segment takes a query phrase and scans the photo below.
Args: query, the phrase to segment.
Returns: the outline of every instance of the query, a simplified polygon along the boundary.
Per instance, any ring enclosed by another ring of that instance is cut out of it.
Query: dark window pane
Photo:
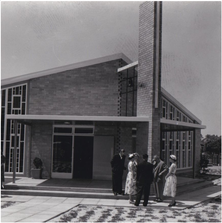
[[[183,167],[186,167],[186,162],[185,151],[183,151]]]
[[[10,144],[8,141],[6,144],[6,157],[5,170],[7,172],[9,172],[9,158]]]
[[[23,88],[22,101],[25,102],[26,100],[26,85],[24,85]]]
[[[13,108],[20,108],[21,106],[21,97],[19,96],[14,96],[13,99]]]
[[[19,87],[16,87],[16,95],[20,94],[19,93]]]
[[[4,145],[4,141],[1,141],[1,151],[3,154]]]
[[[93,133],[93,129],[91,128],[76,128],[75,131],[75,133]]]
[[[178,151],[176,151],[177,163],[178,167],[177,165],[178,169],[180,166],[180,152]]]
[[[10,140],[10,120],[7,120],[7,125],[6,138],[8,140]]]
[[[53,148],[53,172],[60,172],[67,173],[71,173],[72,152],[72,136],[59,136],[55,135],[54,137]]]
[[[11,147],[14,147],[15,146],[14,141],[15,136],[12,136],[11,139]],[[17,136],[17,143],[16,147],[19,147],[19,136]]]
[[[136,129],[132,129],[132,136],[136,136],[137,129],[136,131]]]
[[[20,143],[20,161],[19,172],[23,172],[23,162],[24,148],[24,143],[22,143],[24,142]]]
[[[22,124],[21,127],[21,141],[24,141],[24,124]]]
[[[72,133],[72,128],[61,128],[55,127],[54,129],[54,133]]]
[[[11,102],[12,100],[12,89],[9,89],[8,92],[8,102]]]
[[[8,107],[7,114],[11,114],[11,103],[8,103]]]
[[[1,140],[4,140],[4,122],[5,124],[4,120],[4,118],[1,122]]]
[[[2,106],[5,106],[5,90],[2,90]]]
[[[25,114],[25,103],[22,103],[22,114]]]

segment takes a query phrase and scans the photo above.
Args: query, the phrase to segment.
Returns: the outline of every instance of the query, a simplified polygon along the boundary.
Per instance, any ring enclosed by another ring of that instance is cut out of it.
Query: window
[[[13,96],[13,109],[20,109],[21,105],[21,97],[19,96]]]
[[[63,127],[64,128],[60,127],[59,128],[57,127],[54,128],[54,133],[72,133],[72,128],[68,127],[67,128]]]
[[[162,118],[166,118],[167,120],[167,114],[168,106],[168,102],[166,102],[163,98],[162,103]]]
[[[181,111],[180,113],[177,109],[177,121],[181,121]]]
[[[187,122],[187,118],[184,114],[183,117],[183,122]]]
[[[91,133],[92,135],[93,131],[93,128],[75,128],[75,133],[79,134],[80,133],[86,133],[84,134]]]
[[[171,104],[170,106],[170,120],[174,120],[174,117],[175,109]]]
[[[14,121],[12,120],[5,120],[5,114],[13,114],[17,115],[26,114],[27,83],[22,85],[16,86],[3,89],[2,92],[2,108],[4,104],[4,109],[2,109],[2,112],[4,113],[2,117],[3,118],[2,123],[6,122],[6,126],[2,126],[2,131],[5,135],[2,135],[2,143],[4,152],[6,157],[5,172],[11,172],[12,170],[12,157],[15,141],[15,136]],[[22,173],[24,170],[24,165],[25,143],[25,133],[26,127],[22,124],[18,124],[17,127],[17,158],[16,156],[17,161],[16,172]]]
[[[181,169],[182,168],[188,168],[193,166],[192,162],[193,142],[193,132],[191,131],[171,131],[165,132],[165,130],[162,134],[161,150],[161,154],[162,160],[163,158],[167,165],[170,165],[169,160],[169,158],[168,160],[170,154],[175,154],[177,157],[177,167]]]

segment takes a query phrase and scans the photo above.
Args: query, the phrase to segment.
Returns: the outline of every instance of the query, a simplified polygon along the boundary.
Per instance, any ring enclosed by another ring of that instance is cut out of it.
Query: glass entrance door
[[[93,143],[94,139],[92,126],[76,126],[54,125],[53,130],[53,135],[52,158],[52,178],[62,178],[66,179],[79,178],[92,179],[93,157]]]
[[[92,179],[93,158],[93,136],[75,136],[74,139],[74,163],[73,174],[73,178],[79,178]]]
[[[55,178],[72,178],[72,160],[73,136],[71,135],[54,135],[53,144],[53,154],[52,173],[52,177]]]

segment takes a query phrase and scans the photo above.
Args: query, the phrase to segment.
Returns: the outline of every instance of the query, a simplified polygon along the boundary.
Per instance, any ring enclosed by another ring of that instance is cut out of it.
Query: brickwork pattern
[[[155,12],[156,2],[146,2],[140,5],[139,32],[139,63],[138,70],[139,68],[138,80],[137,103],[137,116],[149,116],[148,135],[149,136],[144,136],[144,141],[147,141],[147,137],[148,137],[147,154],[151,157],[155,154],[160,154],[160,107],[155,109],[154,106],[155,79],[155,56],[154,58],[155,50],[155,18],[157,16]],[[161,84],[159,77],[159,82],[158,91],[160,88]],[[145,132],[147,131],[145,125],[143,127]]]
[[[35,157],[39,157],[42,160],[43,164],[43,172],[42,174],[43,178],[48,178],[51,176],[52,148],[52,126],[51,124],[39,123],[38,124],[34,124],[32,127],[32,135],[31,154],[31,167],[35,167],[33,165],[33,161]]]
[[[153,66],[154,34],[154,2],[146,2],[140,5],[139,30],[139,51],[138,82],[139,86],[137,92],[137,116],[148,116],[152,115],[153,101]],[[144,86],[140,87],[140,85],[141,84]]]
[[[29,105],[28,114],[49,115],[89,115],[100,116],[105,115],[114,116],[118,116],[118,76],[116,72],[119,65],[119,60],[112,61],[82,68],[67,71],[30,80],[29,99]]]
[[[146,153],[147,155],[148,153],[149,159],[150,161],[151,154],[151,150],[148,150],[148,137],[147,137],[148,135],[149,123],[137,123],[136,145],[136,149],[139,154],[142,155]]]

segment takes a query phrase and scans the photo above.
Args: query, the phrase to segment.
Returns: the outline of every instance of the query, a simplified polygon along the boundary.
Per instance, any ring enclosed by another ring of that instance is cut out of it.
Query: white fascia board
[[[160,121],[161,124],[166,124],[178,126],[188,127],[200,129],[206,129],[206,126],[204,125],[197,124],[185,122],[181,122],[172,120],[168,120],[168,119],[161,118]]]
[[[138,61],[136,61],[134,62],[129,64],[123,67],[117,69],[117,73],[128,69],[133,67],[138,66]]]
[[[106,121],[125,122],[149,122],[149,117],[147,116],[132,117],[116,116],[73,116],[55,115],[6,115],[6,119],[15,120],[25,120],[30,121],[28,120],[45,121],[68,121],[66,120],[75,121]]]
[[[161,92],[162,96],[163,96],[173,104],[177,107],[188,116],[196,121],[200,124],[203,122],[199,119],[193,114],[185,107],[177,100],[169,93],[163,88],[161,86]]]
[[[36,72],[20,76],[16,77],[9,78],[1,80],[1,86],[4,86],[16,83],[24,82],[25,81],[36,78],[46,76],[52,74],[63,72],[69,70],[78,69],[78,68],[90,66],[102,63],[108,62],[114,60],[122,59],[123,60],[127,63],[132,63],[132,61],[122,53],[118,53],[120,54],[116,54],[98,58],[81,62],[69,65],[59,67],[46,70],[38,72]]]

